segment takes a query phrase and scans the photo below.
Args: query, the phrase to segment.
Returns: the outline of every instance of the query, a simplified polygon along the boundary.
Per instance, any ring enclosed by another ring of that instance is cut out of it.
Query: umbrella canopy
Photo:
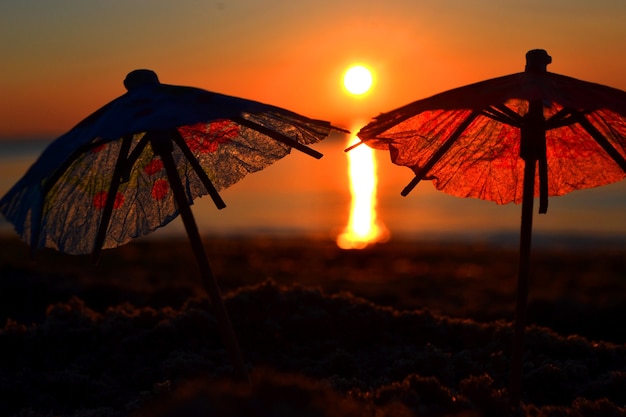
[[[626,92],[605,86],[547,72],[551,57],[542,49],[527,52],[527,64],[524,72],[492,79],[451,90],[407,105],[377,117],[357,134],[362,142],[376,149],[389,150],[393,163],[411,168],[416,175],[401,193],[406,196],[422,179],[431,180],[437,189],[459,197],[471,197],[494,201],[499,204],[522,203],[518,281],[515,314],[515,329],[511,361],[511,383],[509,391],[512,405],[518,405],[521,398],[523,345],[528,288],[533,206],[534,197],[539,196],[539,213],[547,213],[548,196],[559,196],[574,190],[595,187],[626,179]]]
[[[322,155],[306,146],[320,141],[330,133],[331,125],[327,122],[310,119],[278,107],[189,87],[160,84],[154,71],[138,70],[129,74],[125,81],[128,92],[99,109],[52,143],[28,171],[0,201],[0,212],[11,222],[22,239],[34,248],[51,247],[65,253],[82,254],[98,251],[97,235],[102,224],[109,227],[100,245],[104,248],[116,247],[167,224],[178,215],[177,205],[171,195],[171,189],[162,160],[154,149],[156,132],[167,133],[172,148],[171,153],[184,186],[187,201],[190,205],[195,198],[210,193],[220,208],[224,206],[217,192],[237,182],[247,174],[260,170],[290,153],[292,147],[318,158]],[[112,207],[107,209],[107,201],[110,196]]]
[[[470,197],[493,201],[499,204],[521,203],[523,191],[524,158],[536,158],[539,163],[534,195],[542,197],[541,212],[547,210],[547,196],[559,196],[574,190],[595,187],[619,181],[626,178],[626,92],[616,89],[541,70],[540,64],[523,72],[496,78],[454,89],[407,105],[377,117],[358,133],[359,138],[372,147],[390,151],[393,163],[411,168],[417,175],[404,191],[405,196],[422,179],[432,180],[437,189],[458,197]],[[538,129],[546,134],[543,143],[521,143],[520,130]],[[531,103],[540,103],[540,126],[532,126]],[[540,61],[547,58],[540,52],[532,51]]]

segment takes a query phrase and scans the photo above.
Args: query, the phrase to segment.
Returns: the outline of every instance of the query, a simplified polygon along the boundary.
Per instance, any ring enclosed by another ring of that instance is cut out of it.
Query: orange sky
[[[626,3],[622,0],[528,0],[516,2],[496,0],[388,1],[350,0],[199,0],[101,1],[67,0],[60,2],[22,0],[0,2],[0,139],[37,137],[52,139],[64,133],[93,111],[125,92],[122,81],[132,69],[149,68],[157,72],[162,83],[188,85],[280,106],[313,118],[323,119],[355,132],[376,115],[439,92],[497,76],[523,71],[526,50],[545,48],[553,58],[549,71],[626,90]],[[301,221],[342,227],[347,219],[349,195],[340,135],[334,143],[315,146],[326,154],[322,161],[311,161],[305,156],[296,154],[223,192],[230,209],[220,212],[218,222],[207,199],[199,200],[194,212],[210,214],[198,223],[207,228],[252,227],[270,221],[249,212],[250,203],[266,205],[264,213],[293,214]],[[468,226],[517,229],[520,207],[457,199],[435,191],[431,184],[421,184],[407,199],[399,196],[400,189],[413,177],[408,169],[391,165],[388,156],[378,152],[380,215],[393,232],[461,228]],[[605,232],[624,230],[624,183],[578,192],[551,200],[551,216],[537,216],[535,228]],[[376,74],[372,92],[361,98],[348,95],[342,87],[342,74],[351,63],[366,63]],[[312,163],[320,180],[310,192],[303,192],[301,183],[289,185],[290,169]],[[259,196],[269,185],[277,193],[301,192],[300,198],[277,201]],[[7,188],[18,178],[14,174],[0,179],[0,186]],[[344,190],[332,194],[329,185]]]
[[[520,2],[446,0],[438,2],[398,1],[273,0],[203,1],[184,0],[173,2],[165,0],[88,2],[73,0],[61,3],[23,0],[0,5],[0,98],[0,138],[30,136],[58,136],[103,104],[125,92],[121,82],[128,71],[141,67],[155,69],[163,83],[190,85],[281,106],[311,117],[325,119],[350,129],[356,119],[364,120],[414,100],[472,82],[523,70],[526,50],[544,47],[553,57],[552,71],[626,90],[626,59],[622,51],[626,42],[626,5],[623,1],[535,0]],[[350,63],[357,61],[369,64],[376,73],[376,88],[365,98],[350,97],[341,89],[341,74]]]

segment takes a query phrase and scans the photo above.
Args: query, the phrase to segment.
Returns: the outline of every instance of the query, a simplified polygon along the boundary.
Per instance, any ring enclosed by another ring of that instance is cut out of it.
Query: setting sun
[[[354,65],[347,69],[344,75],[343,81],[345,89],[350,93],[356,95],[361,95],[367,93],[373,85],[373,76],[371,71],[363,65]]]

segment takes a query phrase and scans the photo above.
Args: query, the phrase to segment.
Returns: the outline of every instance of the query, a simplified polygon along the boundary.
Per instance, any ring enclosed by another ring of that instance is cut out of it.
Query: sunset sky
[[[346,0],[238,0],[234,1],[178,0],[67,0],[63,1],[1,0],[0,13],[0,139],[56,138],[101,106],[125,92],[122,81],[132,69],[148,68],[157,72],[162,83],[188,85],[280,106],[313,118],[323,119],[356,132],[377,114],[458,86],[524,70],[526,51],[537,48],[546,49],[553,59],[549,71],[626,90],[626,3],[622,0],[429,1],[409,0],[364,1]],[[492,203],[468,201],[459,212],[459,199],[442,195],[426,183],[405,199],[398,194],[413,176],[407,168],[392,167],[387,157],[379,155],[381,208],[385,223],[394,230],[406,230],[406,219],[393,210],[421,210],[411,224],[415,231],[447,222],[447,227],[466,227],[473,224],[516,229],[519,220],[519,206],[505,209]],[[347,217],[348,193],[342,144],[320,148],[327,155],[320,161],[309,161],[306,156],[290,157],[281,167],[314,165],[321,179],[344,197],[339,201],[320,200],[321,187],[307,194],[311,199],[288,200],[293,207],[260,198],[264,188],[302,191],[302,183],[275,187],[272,179],[288,180],[283,172],[272,167],[262,176],[251,178],[224,193],[231,210],[220,214],[221,224],[241,224],[242,219],[262,225],[266,220],[250,218],[249,204],[266,204],[269,210],[280,210],[312,223],[316,220],[297,211],[305,207],[311,216],[336,216],[339,228]],[[562,230],[626,231],[624,184],[559,197],[551,207],[556,214],[537,220],[536,227],[558,227]],[[353,62],[367,65],[374,73],[372,92],[356,98],[342,89],[342,74]],[[19,177],[13,173],[2,182],[2,193]],[[589,208],[586,201],[598,201]]]
[[[108,1],[74,0],[63,1],[7,0],[0,2],[0,137],[58,136],[101,105],[125,92],[121,81],[132,68],[153,68],[164,83],[190,85],[280,106],[354,130],[354,124],[404,104],[460,85],[524,70],[524,52],[534,48],[545,48],[554,58],[548,70],[626,90],[626,3],[620,0],[531,0],[522,2],[483,0],[470,2],[463,0],[424,1],[268,0],[206,1],[194,0]],[[341,73],[353,62],[364,62],[374,70],[376,79],[372,92],[364,98],[352,98],[341,89]]]

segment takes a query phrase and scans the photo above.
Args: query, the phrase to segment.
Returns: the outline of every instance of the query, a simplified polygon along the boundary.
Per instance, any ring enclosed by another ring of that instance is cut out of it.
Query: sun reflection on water
[[[350,214],[348,223],[344,230],[337,238],[337,245],[343,249],[363,249],[374,243],[387,241],[389,237],[389,231],[377,217],[377,179],[376,162],[374,151],[367,146],[361,145],[347,152],[348,162],[348,170],[350,181],[350,187],[352,198]],[[346,145],[350,146],[359,141],[357,137],[352,137]]]

